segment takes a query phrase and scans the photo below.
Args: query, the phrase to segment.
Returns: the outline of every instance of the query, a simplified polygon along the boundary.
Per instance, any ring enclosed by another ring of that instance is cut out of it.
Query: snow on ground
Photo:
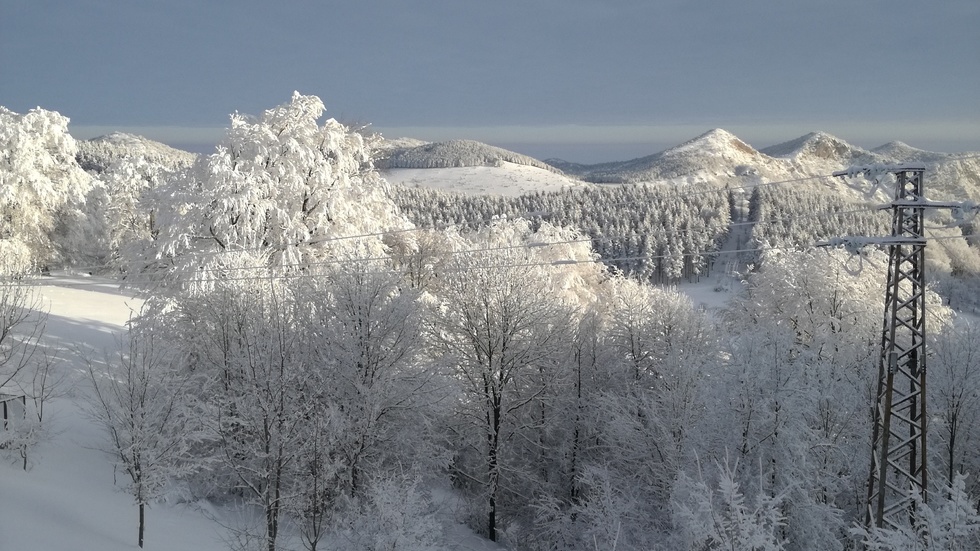
[[[143,301],[119,290],[115,281],[92,277],[59,276],[42,278],[39,290],[49,314],[43,344],[60,358],[58,369],[67,375],[66,396],[52,400],[46,407],[46,424],[54,433],[33,451],[30,470],[23,471],[18,461],[0,461],[0,550],[37,551],[83,550],[116,551],[137,549],[138,509],[124,489],[125,474],[115,471],[109,457],[97,448],[103,443],[102,428],[85,413],[88,386],[79,350],[92,361],[98,361],[114,349],[132,312],[139,310]],[[242,512],[203,503],[198,507],[185,504],[156,503],[147,508],[145,546],[146,551],[215,551],[228,549],[228,533],[204,513],[232,524],[243,518]],[[434,495],[444,527],[447,547],[464,551],[500,551],[505,549],[478,536],[455,520],[459,502],[443,491]],[[300,545],[285,545],[284,549],[301,549]],[[342,544],[329,548],[344,549]]]
[[[400,168],[383,170],[381,174],[389,183],[412,187],[418,186],[472,195],[494,195],[515,196],[536,192],[550,192],[578,186],[590,185],[579,180],[532,166],[502,162],[500,166],[479,166],[446,168],[404,169]]]
[[[86,380],[76,350],[85,350],[93,360],[103,357],[103,351],[112,350],[131,312],[140,307],[141,301],[119,292],[115,283],[97,278],[43,278],[39,290],[49,311],[44,344],[60,358],[59,369],[68,376],[66,388],[70,395],[51,401],[45,421],[54,434],[34,450],[31,469],[26,472],[11,462],[0,463],[0,548],[14,550],[74,550],[87,549],[108,551],[136,549],[138,512],[130,497],[122,491],[123,473],[114,473],[113,465],[105,454],[97,449],[103,437],[100,427],[85,414]],[[198,512],[186,506],[153,505],[148,511],[145,549],[169,551],[223,549],[217,527]]]

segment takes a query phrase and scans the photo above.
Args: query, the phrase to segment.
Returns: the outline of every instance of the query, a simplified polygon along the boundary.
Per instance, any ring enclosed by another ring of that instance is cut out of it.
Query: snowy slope
[[[525,155],[476,141],[459,139],[443,142],[429,143],[407,148],[394,147],[387,150],[378,148],[384,155],[376,159],[376,165],[380,168],[437,168],[493,166],[506,162],[516,164],[533,166],[548,171],[560,172],[546,163]]]
[[[82,366],[73,352],[76,348],[88,351],[95,359],[114,346],[116,335],[123,331],[131,309],[139,307],[140,301],[118,293],[113,283],[93,278],[81,279],[48,279],[40,290],[50,311],[45,337],[48,348],[64,361],[58,367],[68,375],[71,396],[52,401],[49,427],[56,433],[34,453],[32,468],[26,472],[11,464],[0,464],[0,548],[14,550],[53,550],[96,549],[103,551],[136,549],[137,510],[129,497],[113,484],[113,467],[106,455],[97,449],[102,438],[101,430],[84,412],[86,389]],[[199,513],[185,506],[156,505],[148,510],[145,550],[223,550],[216,526]],[[116,478],[122,483],[122,473]]]
[[[914,148],[901,142],[891,142],[871,150],[876,154],[886,159],[896,159],[900,162],[925,164],[927,168],[929,197],[937,200],[948,200],[969,199],[975,202],[980,202],[980,154],[952,154],[932,152]]]
[[[473,195],[493,194],[511,196],[535,192],[548,192],[587,184],[567,176],[559,170],[539,160],[514,152],[472,140],[456,140],[434,143],[419,143],[415,140],[401,138],[382,145],[377,150],[379,154],[376,164],[385,179],[391,183],[406,186],[420,186]]]
[[[714,129],[687,142],[657,154],[621,163],[603,166],[600,170],[592,173],[606,181],[620,180],[629,183],[660,181],[673,181],[680,183],[708,182],[724,178],[751,178],[761,176],[772,176],[779,173],[778,165],[733,134],[721,129]]]
[[[454,168],[432,168],[422,169],[402,168],[386,169],[381,171],[382,176],[390,183],[413,187],[418,186],[473,195],[491,194],[513,196],[536,192],[550,192],[589,184],[568,177],[558,173],[533,166],[502,162],[497,166],[470,166]]]

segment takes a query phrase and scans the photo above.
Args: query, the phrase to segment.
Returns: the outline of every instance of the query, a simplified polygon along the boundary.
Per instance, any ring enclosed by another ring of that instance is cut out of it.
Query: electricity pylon
[[[926,242],[923,225],[925,208],[961,209],[964,204],[928,201],[923,196],[924,167],[911,165],[859,167],[834,173],[835,176],[852,176],[858,173],[877,180],[884,174],[893,174],[897,182],[894,200],[884,207],[892,209],[892,232],[890,237],[868,238],[851,238],[861,245],[888,245],[889,261],[873,426],[872,453],[867,496],[866,525],[893,528],[908,524],[913,511],[912,489],[925,498],[927,493],[926,336],[924,253]],[[849,242],[847,238],[832,240],[830,244]]]

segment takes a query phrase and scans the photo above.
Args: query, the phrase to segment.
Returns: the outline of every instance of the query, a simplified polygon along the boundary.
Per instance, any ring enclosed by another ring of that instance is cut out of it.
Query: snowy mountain
[[[841,139],[823,132],[812,132],[795,139],[763,149],[763,153],[771,157],[789,159],[808,158],[823,159],[838,162],[842,160],[853,161],[866,157],[870,154],[865,150],[850,144]]]
[[[873,149],[873,153],[889,160],[896,159],[904,163],[923,163],[927,169],[928,188],[930,199],[969,199],[975,202],[980,202],[980,158],[975,154],[952,154],[927,151],[915,148],[901,142],[895,141]]]
[[[980,159],[970,154],[951,154],[923,151],[899,142],[892,142],[869,151],[824,132],[812,132],[793,140],[757,150],[733,134],[721,129],[714,129],[687,142],[659,153],[627,161],[585,165],[550,158],[547,162],[569,174],[593,183],[635,183],[662,182],[678,184],[693,183],[710,183],[742,186],[761,182],[786,180],[826,175],[850,166],[870,164],[926,163],[929,195],[938,199],[953,196],[975,198],[980,191]]]
[[[627,161],[585,165],[555,161],[566,172],[578,176],[587,181],[599,183],[634,183],[670,181],[677,183],[694,183],[715,181],[721,178],[753,179],[762,176],[779,173],[778,163],[758,151],[733,134],[722,129],[714,129],[689,141],[659,153]]]
[[[106,170],[113,162],[125,158],[141,157],[149,163],[162,166],[168,169],[175,169],[192,164],[196,158],[196,154],[174,148],[164,144],[139,136],[126,133],[117,132],[87,140],[78,140],[76,159],[83,169],[100,173]]]
[[[869,150],[851,144],[828,133],[812,132],[790,141],[758,149],[726,130],[713,129],[682,144],[658,153],[630,160],[595,164],[582,164],[556,159],[541,161],[526,155],[472,140],[461,139],[433,143],[411,138],[383,139],[375,147],[377,166],[386,180],[397,185],[420,186],[469,194],[517,195],[578,187],[592,183],[668,183],[678,185],[703,183],[738,186],[827,175],[850,166],[867,164],[924,163],[927,169],[927,193],[933,199],[966,198],[980,202],[980,159],[974,154],[954,154],[925,151],[897,141]],[[88,140],[79,140],[77,159],[85,170],[103,171],[116,159],[139,155],[149,162],[171,168],[189,165],[196,155],[142,137],[123,133],[115,133]]]
[[[763,149],[762,153],[789,163],[790,175],[801,177],[828,174],[848,166],[876,164],[903,164],[907,163],[924,164],[926,168],[926,194],[932,199],[978,199],[980,192],[980,159],[970,154],[954,154],[931,152],[915,148],[896,140],[868,151],[828,134],[816,132],[788,142]]]
[[[933,152],[915,148],[899,141],[893,141],[873,149],[872,152],[882,157],[890,159],[903,159],[907,162],[915,162],[932,163],[946,161],[958,156],[951,154]]]

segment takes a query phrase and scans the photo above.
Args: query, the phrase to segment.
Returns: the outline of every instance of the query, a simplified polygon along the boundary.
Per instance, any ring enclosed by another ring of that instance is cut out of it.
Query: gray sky
[[[919,148],[953,152],[980,150],[980,3],[976,0],[812,0],[804,3],[784,0],[498,0],[491,2],[459,0],[0,0],[0,104],[19,113],[38,106],[66,114],[77,137],[88,137],[120,129],[199,151],[216,142],[232,111],[256,114],[287,101],[293,91],[321,96],[331,116],[347,122],[368,122],[388,137],[409,136],[425,139],[473,138],[534,155],[586,162],[625,159],[653,153],[717,127],[728,129],[760,149],[820,129],[867,148],[897,139]]]

